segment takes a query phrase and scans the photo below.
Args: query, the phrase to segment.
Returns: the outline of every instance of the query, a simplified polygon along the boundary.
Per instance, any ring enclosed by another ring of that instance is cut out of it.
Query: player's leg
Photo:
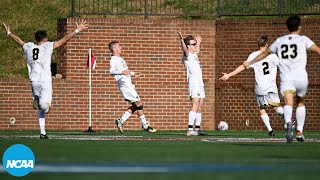
[[[52,95],[52,83],[41,83],[41,88],[39,100],[40,108],[38,112],[38,116],[40,129],[40,139],[48,139],[48,136],[46,135],[45,124],[45,114],[49,112],[49,109],[51,105]]]
[[[123,125],[128,118],[137,110],[137,108],[134,103],[130,103],[132,104],[124,113],[120,118],[115,120],[115,123],[118,128],[119,132],[123,133]]]
[[[268,95],[256,95],[257,104],[258,104],[260,111],[260,117],[263,122],[265,125],[268,131],[268,135],[270,136],[274,136],[273,130],[271,126],[269,117],[265,109],[266,108],[267,108],[269,104],[268,103]]]
[[[198,110],[197,108],[195,119],[195,129],[198,133],[199,137],[200,136],[206,135],[202,129],[201,130],[202,114],[202,108],[205,96],[204,88],[202,87],[200,87],[200,96]]]
[[[141,126],[142,130],[143,130],[150,133],[155,133],[157,130],[156,129],[151,127],[147,121],[144,114],[143,109],[143,103],[139,98],[139,100],[135,102],[135,104],[137,107],[137,113],[139,117],[142,127]]]
[[[39,99],[41,87],[41,83],[38,81],[35,81],[31,82],[32,91],[33,103],[33,107],[34,109],[38,109],[39,107]]]
[[[294,100],[294,95],[296,92],[295,86],[294,85],[292,81],[287,81],[285,82],[281,82],[280,85],[280,89],[281,93],[284,97],[284,101],[285,105],[283,108],[284,114],[284,120],[287,127],[286,132],[286,139],[288,143],[292,143],[293,139],[293,129],[292,116]]]
[[[299,141],[304,141],[303,129],[304,127],[306,115],[306,109],[305,105],[304,100],[307,90],[308,85],[308,81],[303,81],[305,82],[296,82],[297,92],[297,105],[296,114],[297,126],[296,139]]]

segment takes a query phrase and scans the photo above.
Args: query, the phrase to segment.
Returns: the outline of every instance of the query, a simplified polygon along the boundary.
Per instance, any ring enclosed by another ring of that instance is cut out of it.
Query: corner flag
[[[87,67],[87,68],[91,67],[91,69],[95,69],[96,63],[96,61],[93,53],[91,53],[91,57],[90,58],[90,54],[88,54]],[[91,63],[89,63],[90,59],[91,59]]]

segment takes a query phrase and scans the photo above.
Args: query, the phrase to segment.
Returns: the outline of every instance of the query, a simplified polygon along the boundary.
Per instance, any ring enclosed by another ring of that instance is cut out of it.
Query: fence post
[[[72,12],[71,12],[73,19],[75,16],[75,0],[72,0]]]
[[[143,1],[145,2],[145,9],[144,16],[146,20],[148,17],[148,13],[147,6],[148,8],[147,4],[147,0]]]
[[[282,18],[283,14],[282,10],[283,8],[283,2],[284,1],[280,0],[280,15]]]
[[[221,1],[219,0],[218,1],[218,8],[217,6],[218,11],[217,14],[218,12],[218,17],[220,17],[221,16],[220,7],[221,9],[220,5]]]

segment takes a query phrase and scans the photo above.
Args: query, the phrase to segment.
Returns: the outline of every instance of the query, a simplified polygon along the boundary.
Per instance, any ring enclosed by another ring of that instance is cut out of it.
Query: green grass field
[[[284,132],[276,132],[276,138],[267,138],[265,131],[208,131],[208,136],[187,137],[184,131],[159,131],[153,135],[140,131],[126,131],[123,135],[113,131],[96,132],[92,133],[76,132],[48,132],[49,140],[38,140],[38,132],[32,131],[0,131],[0,150],[1,158],[7,148],[14,144],[25,144],[33,150],[36,159],[34,171],[21,179],[96,179],[100,178],[107,179],[222,179],[238,179],[242,178],[251,179],[318,179],[320,168],[320,132],[304,132],[307,139],[304,143],[295,142],[287,144],[284,138]],[[1,166],[0,171],[0,179],[17,179],[10,175]]]

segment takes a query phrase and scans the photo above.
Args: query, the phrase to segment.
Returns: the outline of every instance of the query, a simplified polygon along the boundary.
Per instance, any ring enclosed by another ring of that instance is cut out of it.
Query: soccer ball
[[[218,125],[218,129],[223,131],[228,130],[228,126],[227,122],[223,121],[220,121]]]

